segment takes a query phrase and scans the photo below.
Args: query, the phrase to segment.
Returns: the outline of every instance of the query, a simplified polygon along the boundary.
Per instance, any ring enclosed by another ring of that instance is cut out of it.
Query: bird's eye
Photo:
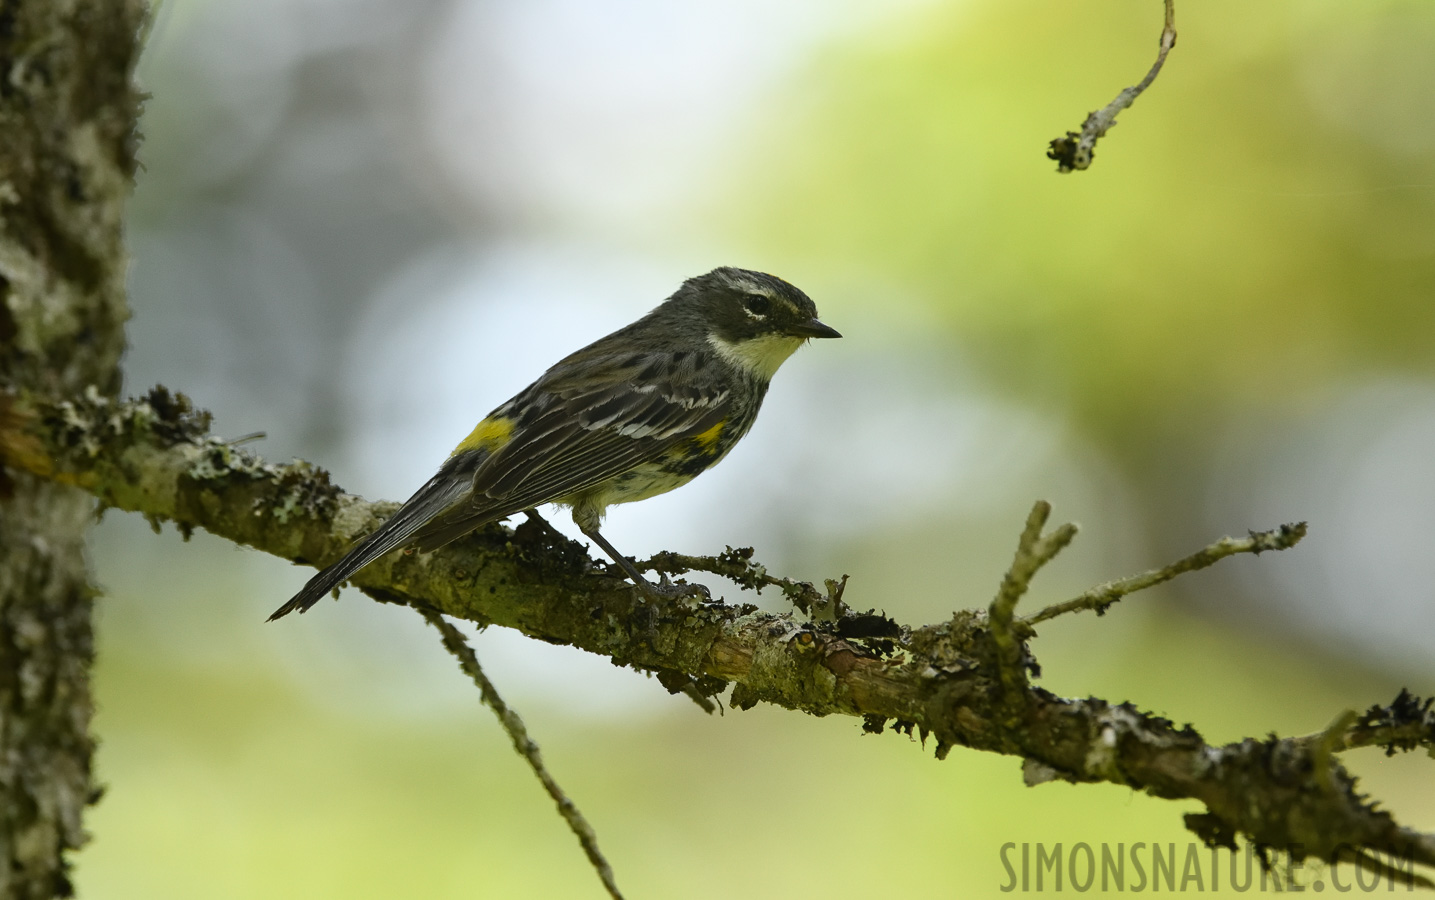
[[[769,298],[759,295],[750,295],[744,299],[743,303],[747,312],[756,317],[765,317],[771,310],[772,302]]]

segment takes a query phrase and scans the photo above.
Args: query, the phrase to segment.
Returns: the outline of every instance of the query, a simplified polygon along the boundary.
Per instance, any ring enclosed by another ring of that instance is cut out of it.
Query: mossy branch
[[[531,520],[513,529],[495,523],[433,554],[393,554],[364,569],[352,582],[377,599],[434,608],[449,616],[514,628],[552,643],[569,644],[609,657],[616,664],[657,672],[668,690],[707,697],[733,682],[731,704],[744,709],[762,701],[815,715],[862,716],[866,731],[897,730],[934,737],[938,758],[957,745],[1022,757],[1028,781],[1115,782],[1167,799],[1198,798],[1208,811],[1185,817],[1188,827],[1209,843],[1232,844],[1238,833],[1262,848],[1302,847],[1305,854],[1333,862],[1379,853],[1386,858],[1435,867],[1435,837],[1405,828],[1363,796],[1334,754],[1353,745],[1382,744],[1391,751],[1432,746],[1431,702],[1402,693],[1395,703],[1337,723],[1316,737],[1249,739],[1220,747],[1207,744],[1199,733],[1123,703],[1058,697],[1027,682],[1034,623],[1062,611],[1101,607],[1112,594],[1109,585],[1024,621],[1014,609],[1036,572],[1076,534],[1072,525],[1042,535],[1049,509],[1040,503],[1028,521],[1016,558],[989,610],[963,610],[944,622],[918,627],[901,625],[875,612],[854,613],[835,579],[825,592],[770,575],[743,550],[708,558],[662,554],[646,564],[670,572],[714,570],[745,587],[775,586],[826,617],[768,613],[744,603],[649,601],[573,542]],[[146,398],[116,404],[95,393],[65,402],[0,397],[0,450],[6,464],[86,488],[104,504],[175,523],[183,532],[202,527],[224,538],[305,564],[326,565],[397,507],[341,493],[324,471],[302,461],[274,466],[208,432],[209,418],[180,397],[158,388]],[[1282,549],[1300,539],[1295,530],[1277,530],[1269,547],[1253,535],[1249,549]],[[1132,591],[1161,581],[1149,574],[1122,583]],[[1427,884],[1412,868],[1406,880]]]

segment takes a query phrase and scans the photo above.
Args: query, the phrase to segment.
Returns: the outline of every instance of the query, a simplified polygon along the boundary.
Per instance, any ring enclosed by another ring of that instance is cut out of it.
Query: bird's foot
[[[690,598],[704,602],[711,602],[711,593],[703,584],[675,583],[670,580],[666,573],[660,573],[660,581],[657,585],[644,579],[639,581],[638,586],[649,598],[656,601],[660,600]]]

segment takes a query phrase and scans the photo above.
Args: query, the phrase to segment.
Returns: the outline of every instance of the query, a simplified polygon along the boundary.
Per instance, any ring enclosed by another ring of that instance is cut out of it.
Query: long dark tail
[[[458,502],[470,489],[472,482],[472,465],[453,465],[458,459],[454,458],[404,504],[396,513],[374,532],[363,539],[339,561],[317,573],[299,592],[270,616],[268,621],[273,621],[295,611],[305,612],[327,594],[371,562],[405,543],[416,532],[435,517]]]

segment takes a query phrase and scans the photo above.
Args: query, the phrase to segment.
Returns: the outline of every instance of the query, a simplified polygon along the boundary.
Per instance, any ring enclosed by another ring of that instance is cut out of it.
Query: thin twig
[[[1328,727],[1325,731],[1292,739],[1297,743],[1311,747],[1326,746],[1333,752],[1372,746],[1384,747],[1387,755],[1423,748],[1435,756],[1435,697],[1419,697],[1404,689],[1389,706],[1375,705],[1358,717],[1343,723],[1344,727],[1335,733]]]
[[[1316,741],[1312,742],[1310,749],[1313,779],[1317,784],[1329,792],[1335,793],[1339,787],[1332,778],[1332,763],[1336,752],[1340,749],[1346,732],[1359,718],[1354,710],[1347,709],[1341,712],[1327,727]]]
[[[639,571],[653,571],[676,576],[690,572],[704,572],[726,578],[743,589],[760,592],[763,587],[778,587],[795,607],[804,613],[840,618],[845,609],[841,602],[841,593],[846,581],[845,575],[838,586],[828,583],[829,591],[825,595],[811,583],[772,576],[763,565],[752,559],[754,551],[751,547],[735,548],[729,546],[723,553],[716,556],[694,556],[665,551],[658,553],[649,559],[633,563]]]
[[[1034,575],[1075,537],[1078,527],[1069,523],[1043,536],[1042,531],[1052,509],[1047,501],[1037,501],[1028,516],[1015,556],[990,607],[989,621],[992,637],[998,650],[1001,679],[1010,696],[1025,684],[1025,674],[1018,662],[1018,640],[1013,628],[1014,609],[1021,596],[1026,592]]]
[[[420,608],[421,615],[441,633],[444,646],[455,656],[464,672],[474,681],[480,690],[482,701],[495,713],[518,753],[525,758],[577,838],[609,894],[615,900],[623,900],[610,866],[598,848],[596,834],[573,802],[569,799],[544,766],[538,746],[527,734],[523,721],[502,699],[483,671],[476,656],[460,631],[434,610]]]
[[[1175,43],[1177,36],[1174,25],[1174,0],[1164,0],[1165,20],[1159,43],[1158,57],[1147,75],[1137,84],[1122,90],[1112,102],[1102,109],[1090,113],[1084,122],[1081,132],[1069,132],[1064,136],[1051,141],[1047,154],[1048,158],[1058,161],[1058,171],[1063,173],[1088,169],[1094,157],[1094,146],[1116,123],[1116,116],[1128,107],[1153,83]]]
[[[1183,573],[1207,567],[1228,556],[1243,553],[1259,553],[1269,550],[1283,550],[1291,548],[1307,534],[1307,523],[1299,522],[1263,532],[1252,532],[1244,539],[1223,538],[1191,555],[1165,567],[1097,586],[1075,598],[1046,608],[1024,620],[1029,625],[1035,625],[1065,613],[1091,609],[1101,614],[1124,596],[1170,580]]]

